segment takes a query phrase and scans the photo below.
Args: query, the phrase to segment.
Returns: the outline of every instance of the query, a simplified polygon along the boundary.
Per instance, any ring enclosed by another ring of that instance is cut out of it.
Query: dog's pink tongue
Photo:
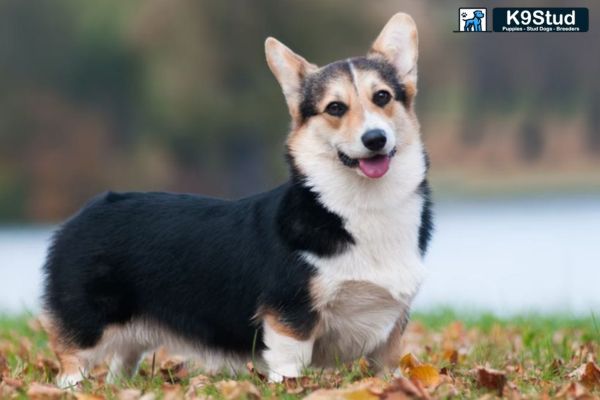
[[[369,158],[359,159],[359,167],[362,172],[367,176],[371,178],[379,178],[383,176],[389,170],[390,157],[386,155],[379,155]]]

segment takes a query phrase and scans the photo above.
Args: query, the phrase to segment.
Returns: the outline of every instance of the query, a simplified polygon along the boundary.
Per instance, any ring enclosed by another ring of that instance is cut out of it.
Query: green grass
[[[542,316],[533,314],[510,317],[500,317],[483,313],[458,313],[451,310],[441,310],[433,312],[415,314],[405,336],[406,351],[410,351],[421,363],[430,365],[443,374],[443,385],[428,389],[433,398],[444,398],[444,384],[456,390],[460,398],[476,398],[494,391],[481,387],[473,371],[481,366],[502,371],[510,383],[507,387],[531,398],[537,398],[545,394],[552,396],[567,384],[578,379],[568,376],[578,367],[588,361],[597,361],[600,341],[600,323],[597,315],[574,317],[567,315]],[[4,382],[0,382],[0,397],[27,398],[27,392],[34,382],[52,383],[56,374],[56,363],[47,343],[47,337],[31,315],[17,316],[0,316],[0,375],[4,376]],[[343,388],[356,382],[361,382],[374,374],[362,363],[356,362],[348,365],[340,365],[335,371],[307,370],[304,380],[282,384],[269,384],[255,374],[245,373],[238,376],[222,375],[213,376],[205,386],[197,390],[198,394],[209,395],[216,399],[227,398],[227,390],[221,382],[225,380],[248,381],[259,391],[262,397],[289,399],[302,398],[312,391],[321,388]],[[86,380],[77,391],[96,395],[108,399],[116,399],[122,389],[137,389],[144,393],[153,393],[160,397],[171,390],[179,390],[183,395],[188,389],[191,381],[203,371],[178,366],[179,370],[161,369],[159,359],[153,370],[150,358],[143,362],[140,374],[117,385],[104,385],[101,378],[106,369],[96,370],[96,379]],[[591,394],[599,395],[600,380],[597,387],[587,385]],[[301,392],[293,388],[299,384],[306,389]],[[457,357],[453,361],[448,355],[456,351]]]

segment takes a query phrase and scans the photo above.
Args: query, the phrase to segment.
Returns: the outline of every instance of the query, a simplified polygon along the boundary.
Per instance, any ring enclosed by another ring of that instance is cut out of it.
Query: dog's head
[[[484,17],[484,13],[480,10],[476,10],[473,15],[475,16],[473,17],[480,19]]]
[[[274,38],[268,38],[265,43],[267,60],[270,68],[282,87],[292,119],[292,129],[287,143],[290,155],[296,167],[305,174],[310,169],[341,166],[355,176],[372,179],[383,177],[394,165],[393,161],[396,155],[400,156],[407,146],[419,140],[418,125],[413,108],[417,77],[417,30],[413,20],[408,14],[400,13],[393,16],[377,38],[366,56],[346,59],[329,64],[320,68],[310,63]]]

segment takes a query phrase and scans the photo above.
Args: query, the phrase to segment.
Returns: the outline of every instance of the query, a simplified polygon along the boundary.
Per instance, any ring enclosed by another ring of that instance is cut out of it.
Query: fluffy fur
[[[417,29],[408,14],[398,14],[391,19],[373,45],[367,57],[349,59],[318,68],[270,37],[266,43],[267,62],[282,87],[293,121],[287,145],[291,176],[288,182],[268,192],[233,202],[187,194],[153,193],[105,193],[93,199],[55,233],[44,269],[46,274],[43,321],[62,367],[58,384],[66,386],[78,383],[96,363],[111,357],[109,381],[134,372],[142,354],[163,345],[185,355],[199,357],[209,372],[242,366],[254,349],[271,380],[297,376],[306,364],[324,366],[366,355],[379,367],[391,367],[397,362],[399,339],[408,319],[410,303],[422,280],[422,258],[430,239],[432,224],[430,192],[425,175],[428,167],[413,106],[416,89]],[[374,129],[382,136],[380,150],[367,149],[361,137]]]

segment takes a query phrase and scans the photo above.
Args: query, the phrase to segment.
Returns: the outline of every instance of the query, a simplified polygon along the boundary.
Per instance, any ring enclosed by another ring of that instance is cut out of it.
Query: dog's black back
[[[46,308],[60,323],[62,334],[83,348],[95,346],[107,325],[123,323],[138,318],[156,320],[184,336],[209,346],[243,352],[262,345],[260,326],[252,322],[254,314],[262,307],[275,310],[286,318],[285,322],[300,330],[310,330],[315,322],[309,295],[309,281],[314,269],[300,258],[298,251],[309,250],[323,256],[338,251],[352,240],[343,227],[341,219],[323,208],[312,193],[300,184],[288,183],[270,192],[233,202],[185,194],[153,193],[105,193],[92,200],[56,233],[45,268],[47,277],[45,295]]]

